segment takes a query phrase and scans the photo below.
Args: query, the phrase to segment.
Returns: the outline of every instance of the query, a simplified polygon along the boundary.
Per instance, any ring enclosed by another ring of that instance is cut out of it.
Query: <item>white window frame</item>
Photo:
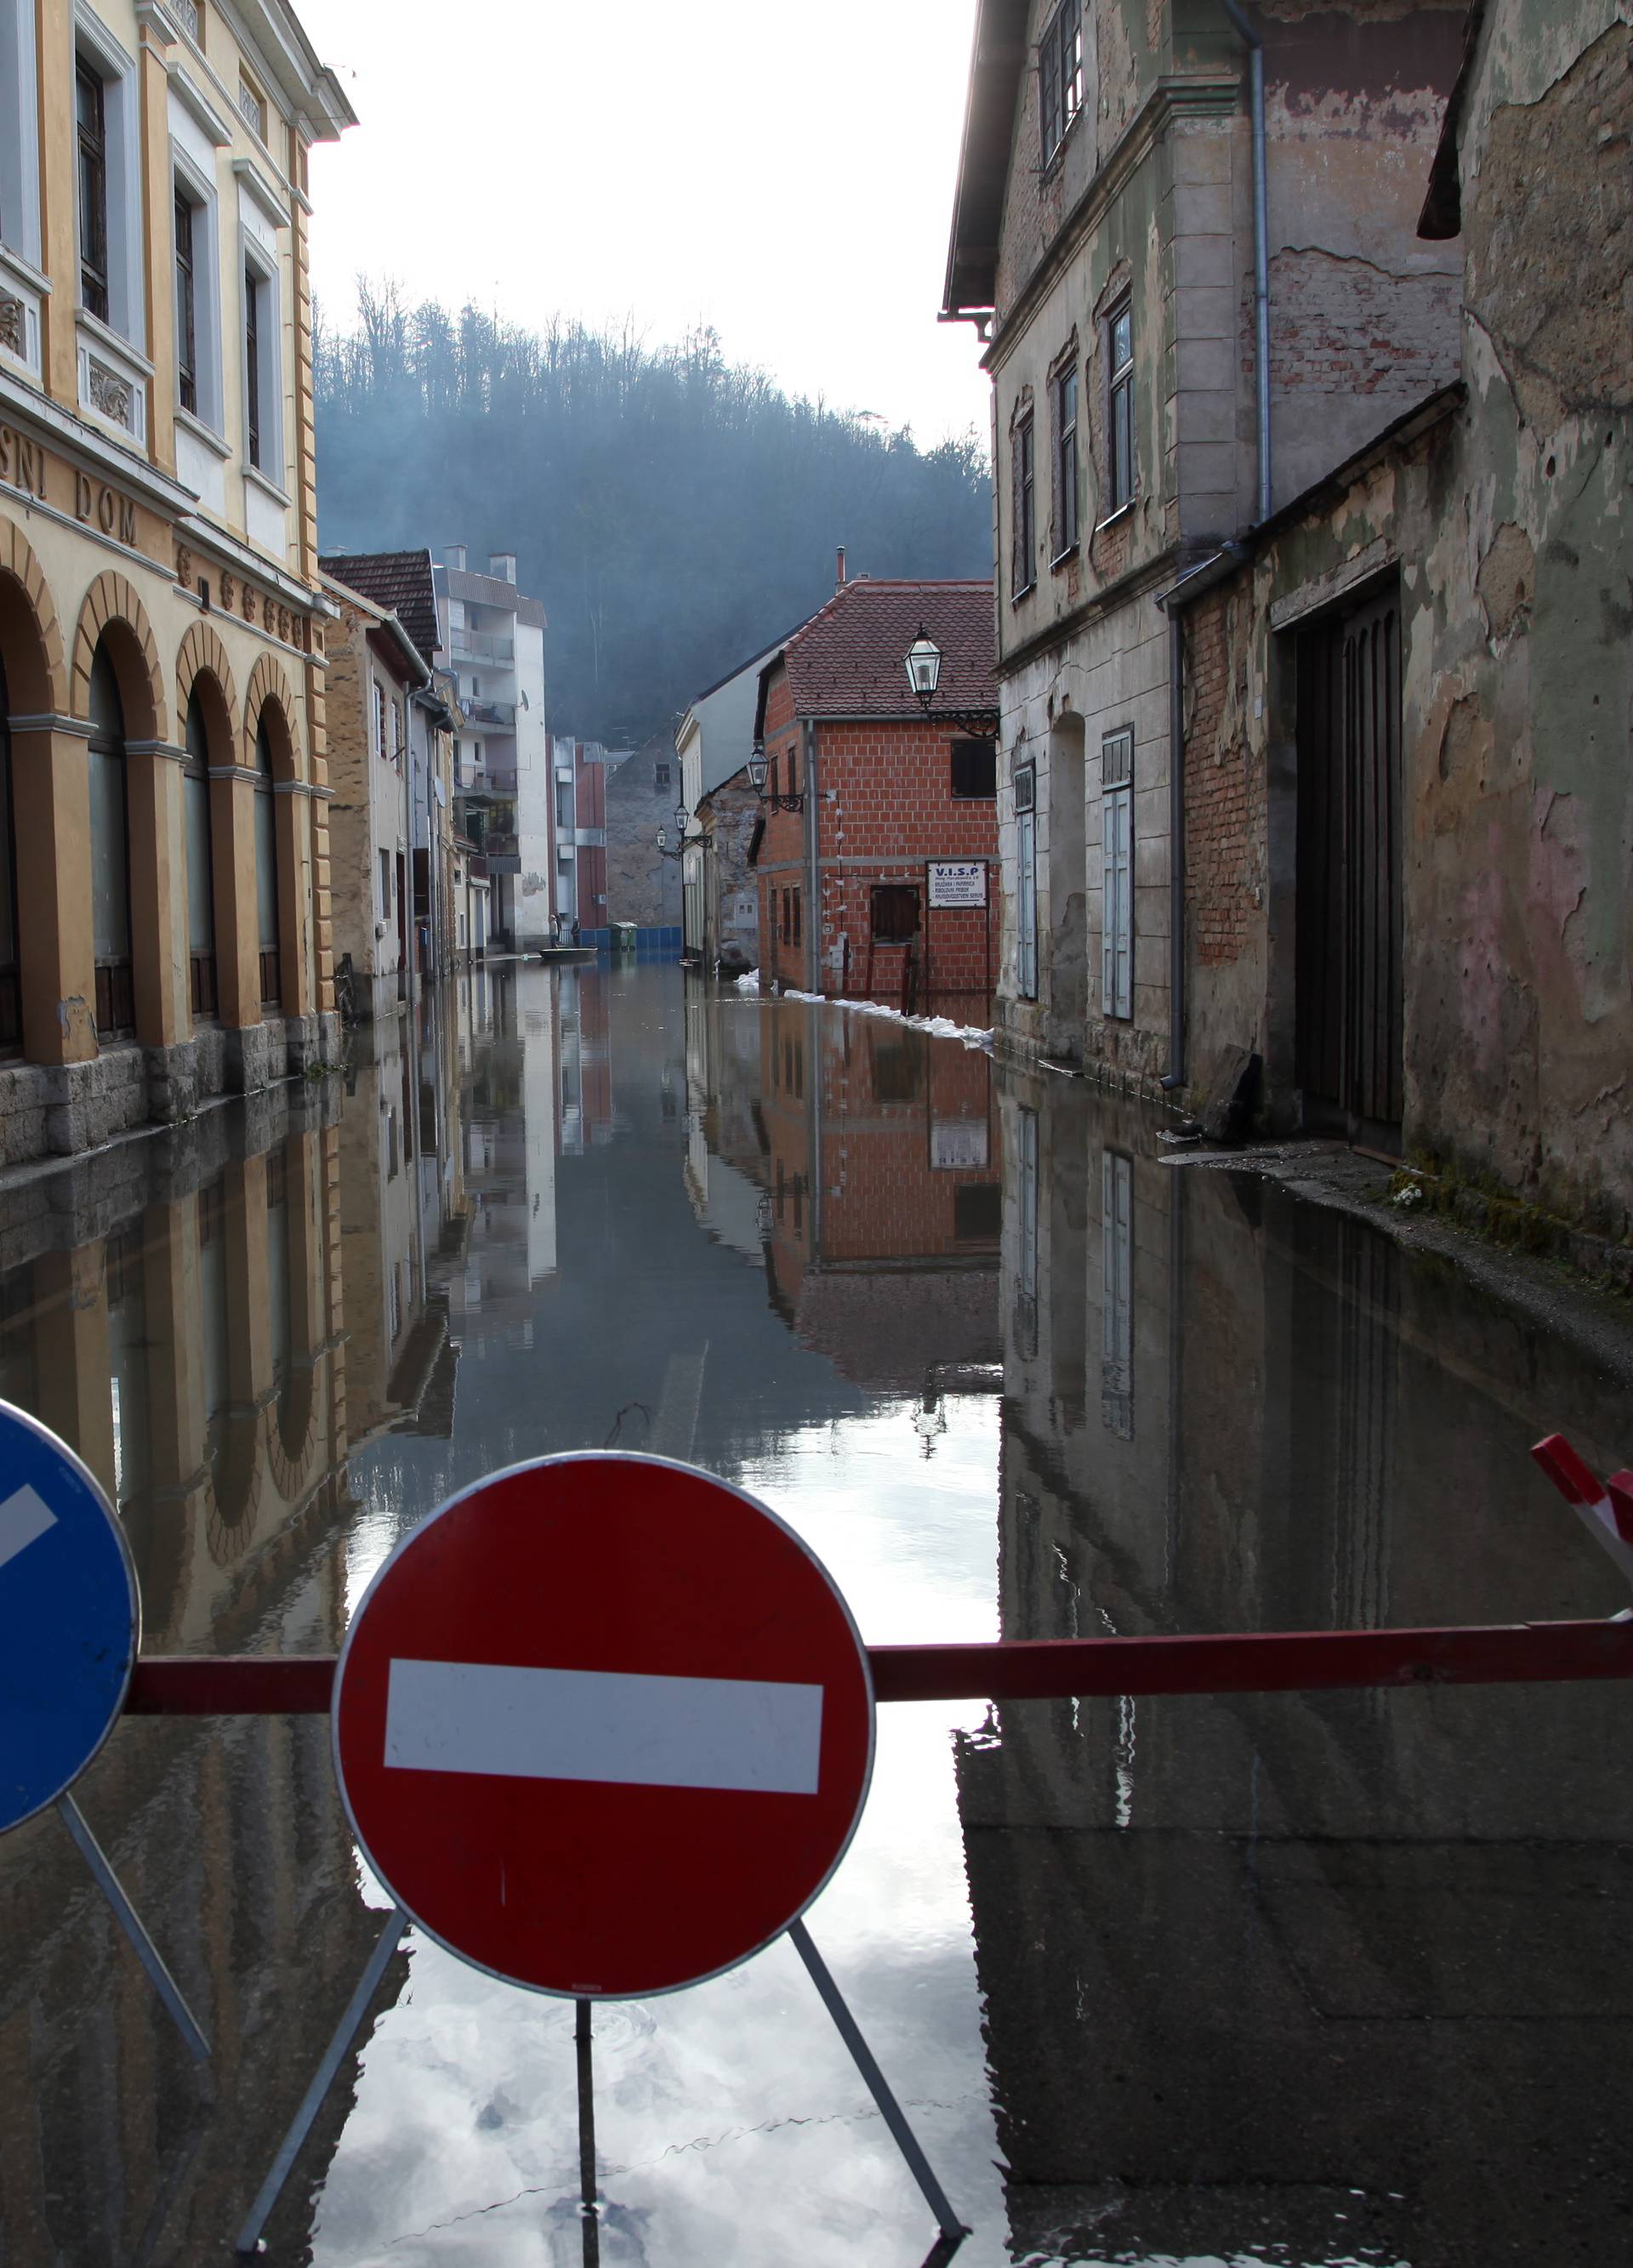
[[[5,250],[26,264],[37,282],[42,256],[38,125],[38,81],[33,0],[0,0],[0,232]]]
[[[1133,728],[1124,728],[1104,735],[1102,747],[1102,1010],[1104,1016],[1123,1020],[1132,1019],[1134,939],[1133,885],[1134,851]]]
[[[281,264],[276,242],[270,247],[258,229],[251,226],[241,199],[237,293],[241,433],[240,453],[247,478],[259,481],[285,503],[283,410]],[[245,271],[253,271],[263,294],[257,325],[261,460],[258,466],[250,462],[248,424],[248,376],[244,348],[248,312],[245,295]]]
[[[76,0],[74,13],[75,51],[102,79],[107,156],[108,314],[105,326],[81,307],[80,318],[113,333],[140,354],[145,346],[141,134],[136,60],[83,0]],[[78,256],[78,197],[76,166],[74,204],[77,278]]]
[[[194,209],[194,280],[196,408],[189,413],[181,408],[179,339],[174,394],[178,412],[220,439],[225,431],[225,406],[221,343],[220,246],[218,202],[213,180],[199,163],[197,152],[183,145],[175,136],[174,119],[171,153],[175,188]]]
[[[1021,999],[1038,999],[1038,917],[1036,877],[1036,772],[1034,764],[1028,763],[1016,769],[1013,779],[1016,835],[1016,991]]]
[[[386,755],[386,694],[379,678],[371,677],[371,743],[373,753],[383,760]]]

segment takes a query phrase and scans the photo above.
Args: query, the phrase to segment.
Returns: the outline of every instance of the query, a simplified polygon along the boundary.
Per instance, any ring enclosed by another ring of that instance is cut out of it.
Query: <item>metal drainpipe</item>
[[[1160,1083],[1165,1093],[1181,1087],[1186,1082],[1185,1049],[1185,865],[1186,862],[1183,703],[1184,627],[1181,613],[1175,608],[1169,614],[1170,676],[1169,698],[1170,724],[1171,1011],[1169,1070]]]
[[[1258,492],[1257,520],[1268,519],[1272,507],[1266,120],[1263,64],[1263,43],[1236,0],[1220,0],[1224,11],[1249,50],[1253,185],[1256,401]]]
[[[1221,0],[1222,7],[1249,53],[1253,190],[1257,492],[1257,522],[1267,521],[1272,510],[1267,168],[1267,149],[1262,40],[1236,0]],[[1167,1093],[1185,1085],[1185,838],[1183,696],[1184,637],[1181,616],[1176,608],[1170,612],[1171,1037],[1169,1070],[1160,1084]]]
[[[805,923],[806,990],[822,993],[820,870],[820,812],[816,768],[817,726],[809,720],[802,725],[809,886]]]

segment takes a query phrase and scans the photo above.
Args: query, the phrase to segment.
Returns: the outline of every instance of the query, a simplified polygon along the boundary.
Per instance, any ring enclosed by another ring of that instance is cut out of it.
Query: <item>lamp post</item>
[[[755,740],[747,766],[751,784],[761,801],[772,810],[785,810],[796,813],[803,811],[805,799],[803,792],[766,795],[766,785],[769,766],[762,741]]]
[[[938,694],[943,656],[921,621],[916,637],[903,659],[910,689],[923,713],[929,718]],[[935,720],[979,740],[996,740],[1000,722],[996,707],[982,710],[935,709]]]

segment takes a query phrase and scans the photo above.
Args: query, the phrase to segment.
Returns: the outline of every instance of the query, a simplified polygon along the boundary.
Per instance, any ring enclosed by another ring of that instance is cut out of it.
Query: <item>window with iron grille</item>
[[[184,409],[196,415],[198,405],[194,228],[194,206],[178,186],[174,193],[174,217],[176,336],[179,401]]]
[[[1134,370],[1131,302],[1126,300],[1109,315],[1106,327],[1108,368],[1107,462],[1107,511],[1112,513],[1133,500],[1135,486],[1135,472],[1133,414]]]
[[[1051,161],[1081,107],[1083,97],[1083,59],[1081,0],[1063,0],[1044,30],[1038,50],[1040,102],[1041,158],[1046,166]]]
[[[920,890],[912,885],[892,884],[874,887],[871,892],[871,921],[873,939],[880,943],[908,943],[920,932]]]
[[[185,723],[183,795],[191,1005],[195,1020],[213,1017],[218,1012],[217,970],[214,929],[212,820],[209,736],[203,699],[196,686],[189,697]]]
[[[1053,430],[1054,549],[1057,558],[1076,549],[1079,532],[1079,477],[1077,428],[1078,375],[1075,359],[1056,375],[1052,388]]]
[[[82,303],[89,313],[106,322],[109,318],[107,149],[105,93],[103,81],[82,58],[77,63],[77,101],[78,160],[79,246]]]
[[[1035,578],[1035,479],[1033,419],[1030,409],[1016,423],[1012,431],[1012,596],[1017,598],[1031,588]]]
[[[996,742],[991,740],[964,739],[952,741],[950,752],[950,793],[955,799],[993,799],[996,794]]]

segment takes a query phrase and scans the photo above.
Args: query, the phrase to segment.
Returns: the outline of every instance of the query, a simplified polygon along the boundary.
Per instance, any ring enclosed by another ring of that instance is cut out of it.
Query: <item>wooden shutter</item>
[[[1132,1014],[1132,789],[1119,788],[1102,794],[1103,841],[1102,963],[1103,1013],[1125,1018]]]

